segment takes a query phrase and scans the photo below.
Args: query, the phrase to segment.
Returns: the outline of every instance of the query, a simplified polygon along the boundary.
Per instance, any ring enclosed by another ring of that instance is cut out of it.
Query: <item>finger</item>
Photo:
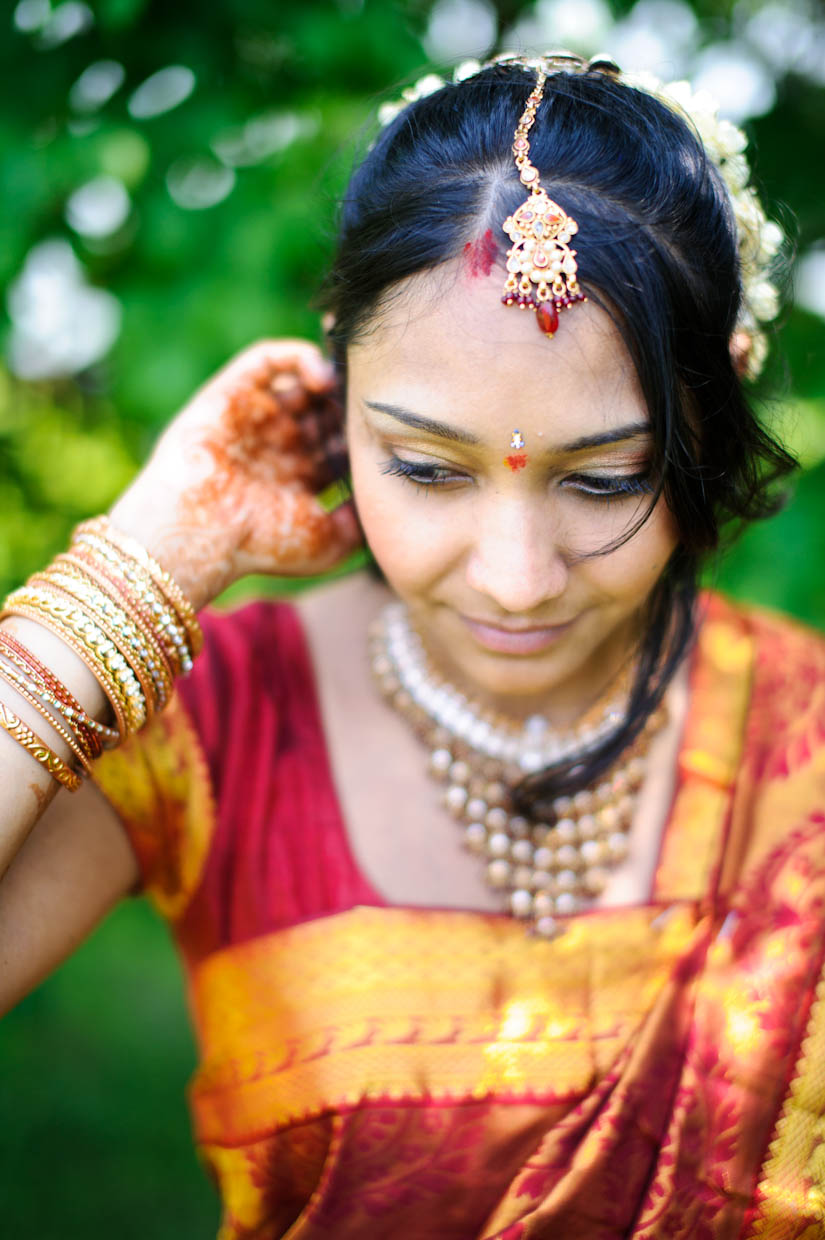
[[[270,561],[269,571],[292,574],[322,571],[338,562],[363,541],[352,503],[348,504],[331,514],[327,513],[315,497],[306,493],[288,492],[280,495],[276,513],[272,513],[265,529],[258,527],[257,534],[258,554]]]
[[[270,370],[274,381],[281,375],[294,374],[307,390],[314,393],[326,392],[335,382],[335,371],[333,365],[324,355],[318,346],[312,342],[299,339],[276,339],[257,342],[242,354],[239,358],[253,370],[259,367]]]
[[[210,379],[196,394],[195,401],[214,396],[224,397],[239,385],[252,383],[264,386],[274,381],[281,375],[292,376],[307,392],[316,393],[327,391],[334,382],[334,368],[313,342],[296,339],[259,341],[235,356]]]
[[[354,504],[350,501],[332,514],[331,518],[336,530],[341,547],[348,552],[364,545],[364,537]]]

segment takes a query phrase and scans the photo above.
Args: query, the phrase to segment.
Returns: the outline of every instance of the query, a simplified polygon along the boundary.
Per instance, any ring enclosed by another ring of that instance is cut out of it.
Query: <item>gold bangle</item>
[[[0,658],[18,674],[24,676],[29,687],[46,703],[54,707],[70,728],[75,730],[93,758],[99,757],[105,745],[116,745],[120,739],[118,731],[91,717],[83,708],[68,688],[22,643],[5,628],[0,628]]]
[[[77,791],[82,785],[82,779],[22,721],[0,700],[0,726],[10,735],[39,763],[44,767],[55,780],[70,791]]]
[[[135,730],[127,713],[124,689],[106,663],[98,648],[84,635],[76,635],[63,621],[62,616],[53,616],[38,598],[30,599],[23,589],[14,592],[7,598],[0,620],[8,615],[18,615],[30,619],[51,631],[75,652],[87,666],[103,690],[112,708],[121,742]]]
[[[22,591],[14,592],[30,604],[42,609],[97,653],[106,669],[112,689],[120,696],[130,733],[138,731],[146,722],[148,711],[145,686],[121,647],[116,634],[95,615],[86,610],[77,598],[55,583],[35,575]]]
[[[77,527],[77,533],[88,530],[95,533],[143,568],[149,575],[176,612],[187,633],[192,657],[196,656],[202,647],[203,635],[194,608],[174,579],[141,544],[112,525],[108,517],[104,515],[83,523]]]
[[[123,577],[152,614],[156,633],[178,674],[184,674],[191,670],[192,654],[186,631],[180,622],[175,612],[147,572],[138,564],[121,553],[118,548],[87,527],[90,523],[86,523],[75,532],[76,543],[89,547],[111,565],[116,572]]]
[[[59,558],[41,574],[37,574],[30,579],[30,584],[53,586],[73,600],[100,628],[113,643],[132,669],[141,687],[146,705],[148,718],[152,717],[161,697],[163,705],[167,699],[161,680],[159,692],[153,668],[156,664],[142,634],[124,610],[111,596],[101,591],[95,583],[72,566],[61,563]]]
[[[129,617],[141,634],[158,666],[153,672],[153,680],[157,688],[159,709],[163,706],[171,695],[175,676],[174,669],[157,635],[148,610],[135,591],[128,590],[126,583],[114,570],[112,565],[87,545],[76,543],[68,551],[56,557],[55,564],[70,565],[95,583],[105,594],[110,595]]]
[[[90,755],[84,751],[77,736],[73,737],[61,723],[54,718],[44,702],[40,701],[37,697],[25,684],[20,682],[14,672],[0,663],[0,678],[4,679],[11,687],[17,693],[33,707],[44,719],[53,730],[61,737],[87,774],[91,774]]]

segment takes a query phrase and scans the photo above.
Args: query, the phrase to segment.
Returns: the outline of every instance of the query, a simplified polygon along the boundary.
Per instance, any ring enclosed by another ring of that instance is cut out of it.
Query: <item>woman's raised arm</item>
[[[195,395],[159,440],[151,459],[109,514],[113,529],[140,543],[173,579],[197,610],[239,577],[251,572],[296,576],[317,574],[334,565],[359,543],[357,522],[349,504],[329,512],[317,495],[334,478],[340,419],[332,370],[315,346],[303,341],[259,342],[233,360]],[[61,787],[30,751],[32,734],[41,737],[70,771],[75,759],[69,745],[15,686],[28,681],[0,677],[0,709],[6,722],[0,734],[0,1011],[8,1008],[68,953],[137,879],[137,861],[112,809],[92,784],[73,792]],[[107,722],[107,695],[85,661],[53,632],[28,616],[13,614],[0,621],[0,630],[10,635],[67,689],[90,719]]]

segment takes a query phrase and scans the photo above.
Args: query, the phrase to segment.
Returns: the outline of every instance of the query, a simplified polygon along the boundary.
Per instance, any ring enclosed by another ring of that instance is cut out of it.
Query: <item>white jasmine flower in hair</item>
[[[755,332],[751,337],[751,344],[745,369],[745,376],[750,379],[756,379],[761,372],[768,353],[768,342],[763,332]]]
[[[762,224],[765,218],[753,191],[743,190],[732,197],[732,205],[737,224],[743,236],[754,249],[758,252]]]
[[[760,242],[759,259],[762,263],[766,263],[778,253],[784,240],[784,235],[781,228],[772,221],[766,220],[763,226]]]
[[[745,151],[747,144],[747,138],[743,131],[726,119],[722,118],[717,121],[716,143],[719,149],[721,158],[728,159]]]
[[[403,91],[403,98],[408,102],[413,102],[428,96],[442,88],[445,84],[444,80],[439,76],[435,74],[428,74],[423,77],[412,86]]]
[[[469,59],[462,62],[455,68],[452,77],[453,84],[458,84],[477,74],[481,70],[481,65],[479,61],[473,59]]]
[[[747,294],[745,291],[745,299],[741,307],[736,326],[737,329],[745,332],[752,337],[758,329],[757,321],[750,308],[747,301]]]
[[[387,126],[406,108],[406,102],[386,102],[380,105],[378,111],[378,118],[379,124],[383,127]]]
[[[742,185],[746,183],[748,172],[747,162],[743,153],[747,142],[745,135],[728,122],[719,119],[712,128],[702,134],[703,142],[710,156],[721,168],[727,179],[738,182]]]
[[[666,84],[662,89],[662,96],[665,102],[673,104],[688,116],[704,142],[706,137],[714,139],[718,126],[718,106],[712,96],[706,91],[702,90],[694,92],[689,81],[681,80]]]
[[[693,89],[687,80],[681,79],[665,84],[659,83],[659,93],[665,99],[676,104],[684,111],[689,112],[693,98]]]
[[[727,184],[733,193],[737,193],[745,187],[750,175],[750,170],[746,156],[742,153],[738,153],[724,159],[719,167]]]
[[[760,280],[747,287],[746,295],[749,305],[757,320],[764,322],[769,322],[776,318],[779,312],[779,299],[777,290],[773,284],[766,280]]]
[[[648,73],[622,74],[622,81],[631,87],[648,91],[684,117],[702,142],[708,157],[718,168],[727,189],[736,225],[743,292],[743,301],[736,330],[749,339],[745,375],[754,380],[761,372],[768,350],[768,342],[759,325],[773,320],[779,312],[778,291],[768,278],[770,261],[781,247],[784,234],[775,223],[768,221],[755,190],[749,186],[750,170],[746,154],[747,138],[740,128],[718,115],[718,106],[711,94],[703,90],[695,91],[688,81],[680,81],[664,84]]]
[[[634,73],[622,73],[622,82],[632,88],[640,90],[653,95],[658,95],[662,88],[662,82],[654,75],[647,71],[641,70]]]

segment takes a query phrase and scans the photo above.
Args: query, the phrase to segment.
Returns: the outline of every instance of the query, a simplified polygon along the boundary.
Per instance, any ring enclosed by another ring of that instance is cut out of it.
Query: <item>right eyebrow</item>
[[[384,414],[414,429],[422,431],[428,434],[454,442],[477,446],[481,442],[478,437],[468,432],[436,420],[429,419],[397,405],[365,400],[363,404],[376,412]]]

